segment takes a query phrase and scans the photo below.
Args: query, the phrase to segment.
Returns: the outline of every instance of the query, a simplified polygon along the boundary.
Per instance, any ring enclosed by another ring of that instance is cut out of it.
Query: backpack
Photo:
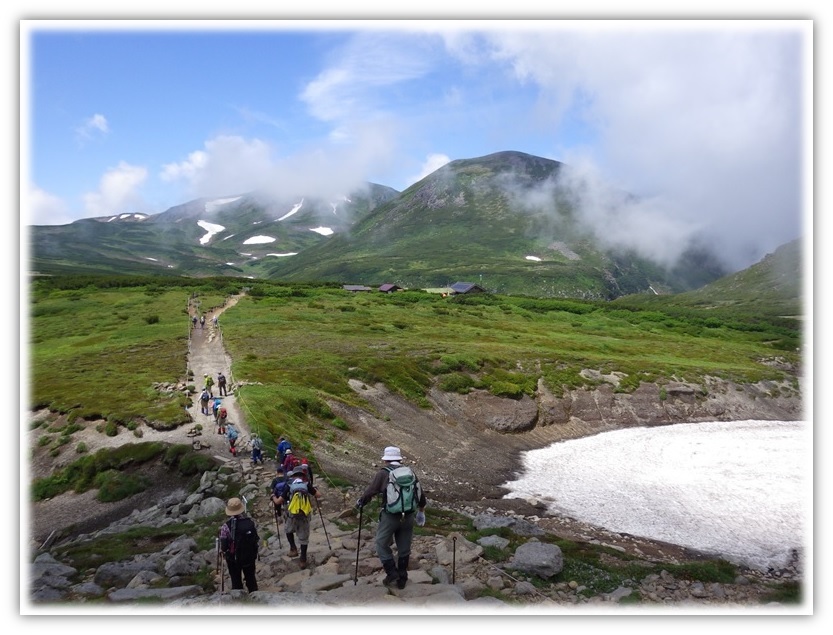
[[[286,474],[288,475],[292,470],[300,464],[300,460],[293,454],[287,454],[284,460],[283,466]]]
[[[262,441],[258,438],[256,438],[252,440],[252,448],[256,450],[258,450],[262,449]]]
[[[236,440],[238,437],[238,433],[235,428],[230,425],[229,424],[227,431],[228,438],[232,440]]]
[[[299,479],[297,479],[289,484],[290,499],[287,509],[290,516],[297,517],[312,516],[312,507],[308,487],[306,483]]]
[[[385,467],[389,474],[388,482],[385,494],[385,505],[384,510],[393,514],[402,514],[416,511],[421,491],[421,487],[412,469],[406,466]]]
[[[227,418],[227,411],[225,407],[220,407],[218,412],[219,418]]]
[[[233,539],[229,542],[227,553],[239,564],[244,566],[255,562],[257,558],[259,545],[259,539],[254,522],[251,518],[245,517],[241,518],[232,518],[227,521]]]

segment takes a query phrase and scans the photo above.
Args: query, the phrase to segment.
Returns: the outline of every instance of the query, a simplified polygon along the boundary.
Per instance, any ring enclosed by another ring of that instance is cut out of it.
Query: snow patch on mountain
[[[276,220],[281,221],[291,216],[301,209],[303,204],[304,200],[303,198],[299,203],[295,204],[291,210],[283,216]]]
[[[534,261],[539,261],[539,263],[542,259],[540,257],[528,255],[524,258],[527,260]]]
[[[326,236],[332,235],[334,233],[332,229],[327,227],[319,227],[315,228],[310,228],[310,231],[312,231],[320,234]]]
[[[245,240],[243,244],[263,244],[275,242],[275,238],[267,236],[260,235],[258,236],[254,236],[246,240]]]
[[[221,225],[215,224],[202,220],[198,220],[197,223],[201,228],[205,229],[207,233],[200,239],[200,244],[208,244],[208,243],[214,235],[226,229]]]
[[[297,252],[290,252],[286,253],[267,253],[266,256],[284,257],[297,255]]]

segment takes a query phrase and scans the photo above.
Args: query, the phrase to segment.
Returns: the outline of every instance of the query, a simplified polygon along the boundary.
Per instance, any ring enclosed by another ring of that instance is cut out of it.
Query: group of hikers
[[[205,323],[205,314],[199,316],[199,319],[195,314],[191,318],[192,326],[195,330],[198,322],[200,326],[200,329],[204,329]],[[212,318],[213,327],[217,328],[218,324],[218,316],[214,315]]]
[[[375,540],[375,548],[385,574],[382,584],[404,589],[407,583],[414,524],[423,526],[425,522],[426,497],[418,478],[412,469],[402,463],[404,459],[399,447],[387,446],[381,458],[384,464],[377,472],[356,503],[359,514],[359,537],[361,530],[364,508],[377,494],[382,497]],[[281,435],[276,454],[276,475],[269,487],[279,546],[282,550],[281,524],[289,546],[288,557],[298,559],[300,569],[308,568],[308,551],[312,517],[316,507],[326,534],[319,502],[320,494],[313,484],[313,472],[308,460],[295,455],[288,440]],[[239,498],[230,498],[225,511],[229,518],[220,528],[218,540],[218,561],[221,552],[228,567],[233,589],[243,589],[244,579],[247,591],[257,591],[256,566],[260,545],[256,525],[246,514],[245,505]],[[359,539],[356,557],[356,584],[358,572]],[[392,544],[396,544],[396,556],[393,552]]]

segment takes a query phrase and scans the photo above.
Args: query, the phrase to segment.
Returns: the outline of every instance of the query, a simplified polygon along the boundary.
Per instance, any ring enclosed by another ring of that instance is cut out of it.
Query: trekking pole
[[[357,550],[355,570],[354,581],[354,587],[357,583],[358,575],[359,557],[360,541],[362,524],[363,506],[360,508],[359,521],[359,525],[357,543]]]
[[[216,557],[216,573],[219,573],[220,569],[220,544],[219,537],[217,537],[216,539],[215,537]]]
[[[456,542],[457,538],[455,535],[453,538],[453,553],[452,580],[452,584],[455,584],[456,580]]]
[[[280,534],[279,516],[278,507],[273,504],[274,515],[275,517],[276,529],[279,545],[279,549],[282,550],[282,546]]]
[[[319,513],[320,519],[321,517],[322,524],[329,549],[332,549],[329,539],[325,524],[321,510],[320,502],[316,496],[312,496],[316,501]]]

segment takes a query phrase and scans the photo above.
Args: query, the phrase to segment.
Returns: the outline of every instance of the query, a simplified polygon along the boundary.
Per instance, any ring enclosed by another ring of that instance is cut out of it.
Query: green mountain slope
[[[799,317],[804,314],[803,299],[803,280],[802,243],[799,238],[783,245],[757,263],[744,270],[723,277],[700,288],[665,298],[645,294],[620,298],[617,302],[643,306],[673,306],[721,311],[740,311],[764,316],[781,317]]]
[[[329,282],[377,285],[388,282],[407,288],[443,287],[459,281],[473,282],[494,293],[593,299],[609,299],[650,290],[664,294],[692,290],[725,274],[708,250],[692,248],[671,271],[632,251],[610,248],[577,217],[575,192],[562,181],[563,163],[519,152],[501,152],[483,157],[453,161],[401,193],[374,183],[337,200],[309,197],[278,200],[254,192],[220,199],[198,199],[146,218],[129,215],[81,220],[66,226],[31,227],[31,271],[44,274],[79,273],[159,274],[193,277],[223,276],[302,282]]]
[[[296,281],[325,280],[367,284],[394,283],[404,287],[438,287],[462,280],[478,283],[490,292],[556,297],[609,298],[654,288],[667,292],[683,291],[720,276],[724,272],[708,254],[693,252],[686,257],[700,260],[699,268],[681,267],[671,273],[632,252],[602,249],[598,240],[577,221],[570,194],[561,185],[559,176],[564,164],[518,152],[501,152],[484,157],[451,162],[371,212],[347,234],[337,236],[286,261],[273,264],[269,269],[271,277]]]

